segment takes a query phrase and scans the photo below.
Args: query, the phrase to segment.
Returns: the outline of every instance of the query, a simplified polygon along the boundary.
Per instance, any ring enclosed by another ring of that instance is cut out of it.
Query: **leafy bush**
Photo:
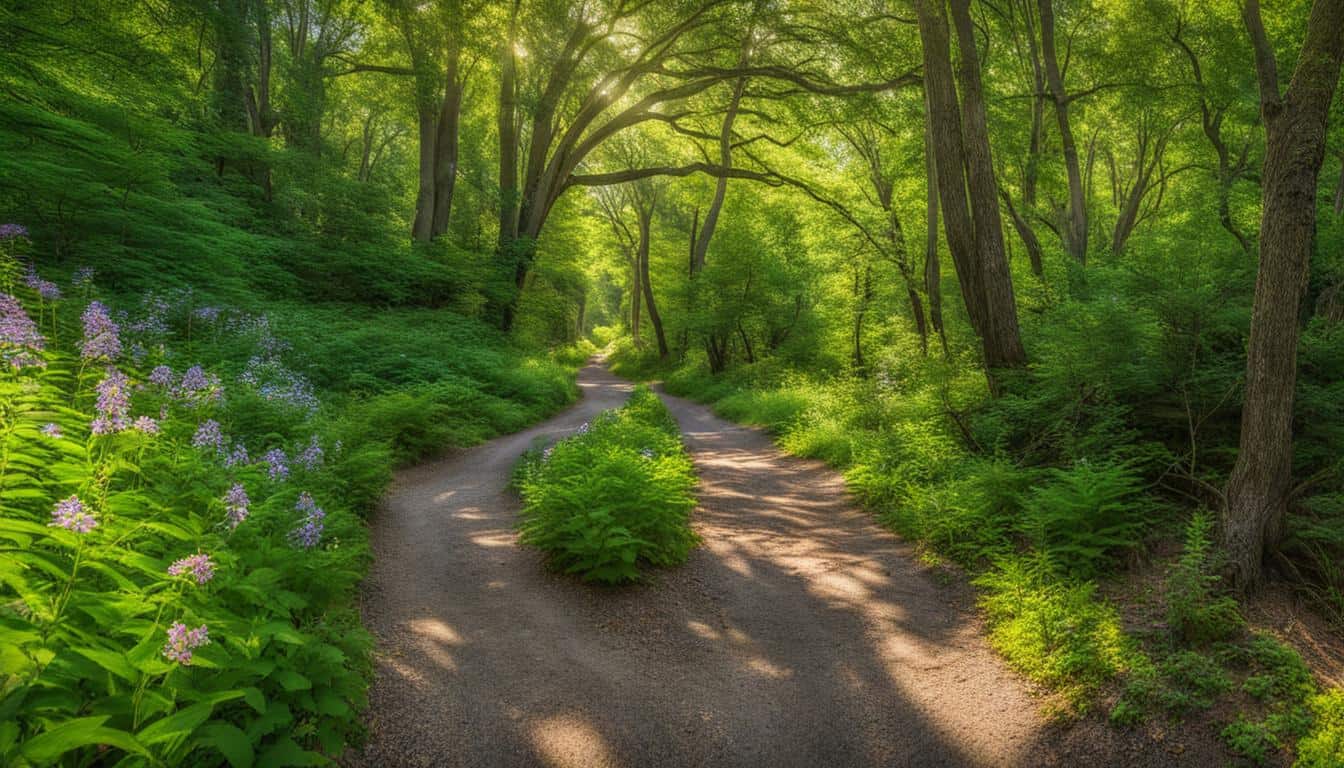
[[[1297,768],[1332,768],[1344,762],[1344,689],[1335,689],[1314,696],[1309,702],[1313,719],[1310,731],[1297,742]]]
[[[1184,642],[1203,643],[1228,638],[1240,630],[1243,624],[1236,601],[1228,595],[1219,594],[1215,591],[1221,580],[1218,575],[1211,542],[1212,518],[1205,510],[1193,514],[1186,527],[1185,546],[1182,556],[1169,574],[1166,587],[1167,623],[1170,630]]]
[[[676,565],[683,562],[698,540],[690,525],[696,479],[671,415],[651,390],[640,386],[625,407],[601,414],[576,434],[542,451],[525,456],[515,476],[524,500],[520,540],[543,550],[555,568],[587,579],[611,584],[639,580],[643,567]]]
[[[1024,507],[1023,529],[1037,547],[1042,549],[1070,575],[1086,579],[1100,573],[1117,552],[1136,546],[1149,512],[1148,501],[1141,496],[1142,486],[1137,474],[1125,464],[1095,463],[1081,460],[1068,469],[1047,469],[1047,483],[1033,489],[1026,499]]]
[[[984,590],[980,601],[990,624],[990,642],[1005,658],[1009,664],[1030,679],[1060,691],[1067,706],[1080,712],[1086,709],[1093,693],[1101,686],[1140,663],[1141,656],[1132,640],[1123,632],[1117,611],[1097,599],[1092,583],[1068,584],[1053,579],[1050,566],[1021,557],[1007,558],[975,581]]]

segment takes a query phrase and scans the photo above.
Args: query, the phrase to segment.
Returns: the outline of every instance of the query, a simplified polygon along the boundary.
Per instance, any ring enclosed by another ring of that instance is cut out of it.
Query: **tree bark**
[[[997,183],[994,175],[979,60],[969,8],[970,0],[951,0],[949,5],[957,33],[960,53],[959,79],[961,83],[963,144],[971,209],[987,323],[984,338],[985,363],[990,370],[1025,365],[1025,352],[1021,342],[1010,268],[1006,257]]]
[[[430,234],[431,238],[446,234],[449,226],[458,166],[460,117],[464,85],[461,81],[459,72],[461,49],[460,41],[455,37],[449,44],[444,79],[444,97],[438,119],[438,128],[435,140],[434,197],[433,213]]]
[[[1086,264],[1088,237],[1088,214],[1085,192],[1076,143],[1071,128],[1069,113],[1069,98],[1062,79],[1056,49],[1052,0],[1038,0],[1044,65],[1050,96],[1054,104],[1062,151],[1067,173],[1069,199],[1061,232],[1066,252],[1081,264]]]
[[[641,283],[648,314],[654,329],[660,359],[666,359],[668,355],[668,347],[661,318],[657,309],[651,282],[649,261],[650,253],[651,225],[653,206],[649,204],[638,208],[639,222],[639,244],[637,254]]]
[[[517,22],[520,0],[514,0],[506,38],[502,44],[500,66],[500,92],[498,109],[499,173],[500,201],[497,251],[502,267],[514,273],[515,290],[521,290],[526,271],[522,255],[516,253],[519,222],[518,164],[520,138],[516,122],[517,114],[516,60],[514,47],[517,34]],[[516,295],[504,299],[500,308],[500,327],[507,332],[512,328],[516,303]]]
[[[945,356],[950,354],[943,325],[941,295],[941,280],[938,243],[939,205],[939,190],[937,164],[934,152],[931,120],[926,119],[924,126],[924,148],[926,172],[926,224],[924,278],[924,288],[929,301],[929,320],[933,328],[938,334]],[[925,102],[926,114],[930,110],[926,94]]]
[[[1253,43],[1266,136],[1260,239],[1260,258],[1248,345],[1245,399],[1242,412],[1239,453],[1228,483],[1223,540],[1234,585],[1252,590],[1262,581],[1262,561],[1280,543],[1292,480],[1292,428],[1300,306],[1307,280],[1315,229],[1317,181],[1324,156],[1328,113],[1344,56],[1344,0],[1314,0],[1297,66],[1286,93],[1280,94],[1274,53],[1261,21],[1258,0],[1245,0],[1242,16]]]
[[[915,4],[922,44],[926,95],[928,104],[927,117],[931,134],[937,173],[937,185],[946,240],[955,265],[962,294],[972,328],[983,338],[986,326],[983,292],[976,260],[976,247],[967,198],[960,111],[957,103],[950,56],[947,22],[941,0],[916,0]]]
[[[1337,156],[1340,168],[1334,196],[1333,210],[1336,217],[1344,216],[1344,152],[1340,152]]]

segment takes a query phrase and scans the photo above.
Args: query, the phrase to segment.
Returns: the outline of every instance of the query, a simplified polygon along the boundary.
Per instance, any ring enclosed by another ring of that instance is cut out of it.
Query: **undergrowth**
[[[525,500],[520,527],[522,541],[543,550],[554,568],[590,581],[613,584],[640,580],[648,567],[682,564],[699,539],[690,527],[696,478],[674,419],[656,395],[646,387],[638,387],[625,406],[602,413],[571,436],[550,446],[526,453],[515,470],[514,482]]]

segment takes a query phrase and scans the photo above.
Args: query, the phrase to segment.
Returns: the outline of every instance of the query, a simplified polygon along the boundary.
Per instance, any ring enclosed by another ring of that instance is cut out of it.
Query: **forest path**
[[[841,476],[821,463],[783,456],[766,434],[719,419],[704,406],[666,395],[702,479],[695,525],[704,541],[684,566],[657,573],[648,584],[609,590],[548,572],[538,552],[518,546],[514,529],[520,501],[506,486],[515,461],[534,441],[564,437],[600,411],[623,403],[632,386],[594,364],[580,371],[583,400],[547,422],[401,474],[371,530],[376,559],[362,600],[365,621],[379,642],[370,701],[370,742],[346,763],[375,766],[949,766],[1193,764],[1148,745],[1120,744],[1108,728],[1064,734],[1047,727],[1023,685],[987,647],[965,586],[940,584],[912,558],[911,548],[850,502]]]

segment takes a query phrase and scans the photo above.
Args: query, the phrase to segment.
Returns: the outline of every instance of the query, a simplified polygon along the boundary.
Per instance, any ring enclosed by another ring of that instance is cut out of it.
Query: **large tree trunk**
[[[638,265],[643,292],[649,318],[653,326],[658,347],[660,360],[668,357],[668,347],[661,318],[657,309],[651,282],[649,261],[651,232],[652,206],[639,209],[639,230]]]
[[[418,181],[416,210],[412,228],[412,239],[421,242],[428,242],[432,236],[432,230],[435,186],[434,181],[436,149],[436,142],[438,133],[437,118],[437,111],[431,104],[421,103],[418,112]]]
[[[1297,67],[1286,94],[1280,95],[1273,48],[1264,31],[1257,0],[1246,0],[1242,14],[1254,46],[1266,135],[1260,239],[1260,258],[1248,346],[1246,386],[1238,457],[1229,480],[1223,538],[1233,582],[1241,588],[1253,588],[1261,581],[1263,557],[1279,545],[1292,482],[1292,429],[1300,303],[1307,281],[1315,227],[1317,182],[1324,155],[1328,111],[1344,56],[1344,0],[1315,0]]]
[[[932,123],[926,118],[924,128],[924,148],[926,171],[926,224],[924,278],[924,288],[929,301],[929,320],[933,328],[938,334],[945,356],[950,354],[943,325],[941,297],[941,280],[938,244],[939,204],[939,190],[937,168],[933,145]],[[926,114],[929,110],[927,95],[925,100]]]
[[[1021,342],[1011,275],[1002,235],[1003,227],[989,141],[979,62],[969,8],[970,0],[951,0],[950,7],[959,42],[963,144],[970,201],[987,323],[984,338],[985,363],[989,369],[1019,366],[1025,364],[1025,352]]]
[[[458,166],[460,113],[464,86],[459,77],[460,43],[455,36],[449,45],[444,82],[444,97],[439,116],[435,144],[434,197],[431,237],[436,237],[448,231]]]
[[[1069,98],[1063,83],[1056,50],[1052,0],[1039,0],[1042,49],[1046,79],[1055,110],[1060,136],[1061,147],[1067,173],[1069,198],[1061,231],[1066,252],[1082,264],[1086,263],[1088,234],[1088,214],[1085,192],[1076,143],[1071,128],[1069,113]]]
[[[977,334],[983,337],[986,325],[983,291],[977,266],[973,224],[969,212],[966,189],[960,111],[957,103],[951,64],[947,23],[941,0],[915,0],[922,46],[928,114],[937,173],[937,183],[946,240],[953,259],[970,323]]]

